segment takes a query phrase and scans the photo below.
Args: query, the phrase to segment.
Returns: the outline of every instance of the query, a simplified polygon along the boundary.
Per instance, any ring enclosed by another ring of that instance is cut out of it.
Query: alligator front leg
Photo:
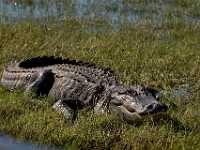
[[[54,109],[58,112],[62,114],[67,120],[72,120],[72,121],[76,119],[78,112],[78,110],[83,108],[84,107],[84,103],[79,100],[68,98],[64,99],[62,99],[57,101],[53,106],[53,110]]]
[[[53,108],[54,110],[60,113],[68,120],[72,120],[73,118],[73,114],[74,114],[72,109],[70,107],[66,106],[62,103],[62,100],[58,100],[55,104],[54,102]]]

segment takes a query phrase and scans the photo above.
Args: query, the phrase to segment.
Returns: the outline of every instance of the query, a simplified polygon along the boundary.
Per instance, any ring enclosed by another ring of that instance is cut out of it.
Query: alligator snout
[[[150,104],[145,108],[147,109],[146,112],[149,113],[154,114],[152,113],[164,112],[168,110],[168,109],[167,105],[160,103],[152,103],[154,104]]]

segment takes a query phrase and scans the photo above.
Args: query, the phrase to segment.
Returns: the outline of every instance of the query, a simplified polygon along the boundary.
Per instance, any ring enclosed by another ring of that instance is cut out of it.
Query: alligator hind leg
[[[45,96],[43,95],[47,96],[54,83],[55,79],[54,78],[54,72],[53,74],[52,70],[45,70],[40,73],[38,78],[30,85],[26,88],[26,92],[35,92],[37,96]]]
[[[79,100],[68,98],[64,99],[62,99],[57,101],[53,106],[53,110],[54,109],[58,112],[62,114],[65,118],[73,121],[77,118],[78,110],[83,108],[84,107],[84,103]]]

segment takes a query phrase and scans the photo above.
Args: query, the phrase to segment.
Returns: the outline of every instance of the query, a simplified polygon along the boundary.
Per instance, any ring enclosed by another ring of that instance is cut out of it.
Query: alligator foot
[[[79,100],[73,99],[67,98],[69,99],[62,99],[57,101],[53,106],[54,109],[58,112],[62,114],[63,114],[66,119],[69,119],[73,121],[77,118],[78,113],[78,109],[82,109],[84,107],[84,103]]]
[[[65,107],[62,101],[63,100],[58,100],[55,104],[54,102],[53,109],[61,114],[65,117],[65,119],[69,120],[73,120],[73,119],[74,115],[73,117],[74,111],[73,110],[66,106]]]

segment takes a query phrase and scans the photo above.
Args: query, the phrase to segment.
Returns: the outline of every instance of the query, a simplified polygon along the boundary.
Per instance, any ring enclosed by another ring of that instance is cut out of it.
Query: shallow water
[[[180,86],[177,88],[172,89],[171,94],[173,98],[177,97],[188,98],[190,95],[191,97],[190,88],[189,84],[185,84],[185,85]]]
[[[187,82],[189,83],[182,84],[178,86],[172,87],[174,88],[167,90],[163,90],[159,92],[161,92],[161,96],[165,97],[163,98],[168,98],[172,99],[179,98],[183,101],[189,100],[192,95],[193,88],[194,84],[191,83],[193,82]]]
[[[97,0],[76,0],[72,1],[68,0],[60,1],[53,0],[49,0],[45,2],[41,0],[34,0],[31,4],[25,3],[17,3],[17,1],[13,1],[1,0],[1,5],[0,9],[1,15],[1,22],[14,22],[25,19],[45,18],[46,21],[52,17],[55,17],[57,21],[58,20],[64,20],[66,16],[67,17],[78,17],[82,19],[94,19],[98,17],[106,20],[110,22],[110,23],[114,25],[126,22],[130,22],[132,23],[137,21],[139,17],[140,13],[140,12],[134,9],[129,8],[127,5],[123,5],[121,0],[108,0],[110,1],[104,0],[99,1]]]
[[[134,24],[139,23],[145,20],[149,20],[152,22],[161,23],[169,12],[171,13],[171,18],[177,19],[176,8],[173,4],[166,1],[159,1],[156,3],[147,3],[140,5],[127,3],[122,0],[23,0],[25,1],[19,0],[0,0],[0,19],[1,23],[11,23],[19,21],[29,19],[27,20],[41,19],[48,22],[52,18],[57,21],[61,21],[68,17],[77,17],[81,19],[93,20],[98,18],[106,21],[114,27],[117,27],[123,24]],[[195,18],[188,16],[181,16],[189,21],[196,21],[200,18]]]
[[[21,140],[16,140],[8,136],[4,135],[0,135],[0,150],[61,150],[53,147],[52,147],[44,145],[37,145],[26,142],[20,141]]]

